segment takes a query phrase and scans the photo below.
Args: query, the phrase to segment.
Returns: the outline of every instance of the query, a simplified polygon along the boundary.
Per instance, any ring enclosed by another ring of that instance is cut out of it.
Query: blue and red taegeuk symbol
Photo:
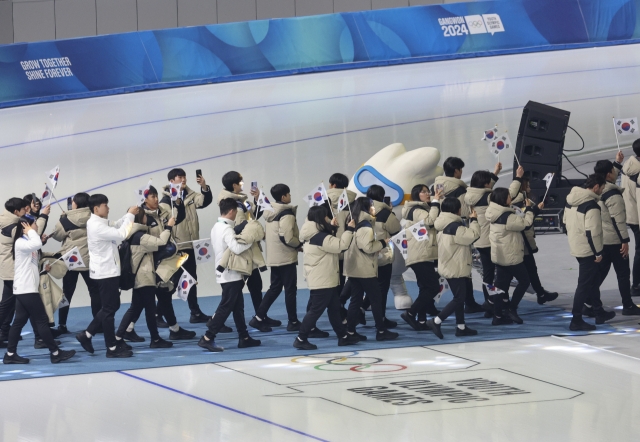
[[[184,280],[181,285],[182,289],[185,290],[189,287],[189,284],[187,280]]]
[[[42,198],[43,200],[48,197],[50,193],[49,192],[48,190],[45,190],[42,195]]]
[[[427,232],[428,231],[424,228],[420,228],[417,233],[420,237],[425,235]]]
[[[60,172],[57,172],[54,177],[53,179],[56,183],[58,181],[59,173]]]
[[[171,195],[174,197],[178,195],[178,189],[173,187],[171,189]]]
[[[78,259],[75,255],[71,255],[69,259],[69,262],[74,263],[75,263],[79,260]]]
[[[628,122],[623,122],[621,126],[621,129],[625,131],[629,131],[631,128],[631,124]]]
[[[145,199],[148,198],[148,197],[150,190],[149,188],[146,188],[143,193],[143,195]]]
[[[198,252],[200,256],[205,256],[208,252],[207,248],[205,247],[201,247]]]
[[[408,245],[407,244],[407,240],[406,239],[402,240],[402,241],[401,245],[403,249],[406,249]]]
[[[503,150],[505,147],[505,143],[501,140],[496,143],[496,148],[499,150]]]
[[[314,192],[313,199],[317,202],[319,202],[323,200],[321,192],[316,192],[315,194]]]
[[[493,130],[490,130],[485,132],[485,136],[488,140],[492,140],[494,138],[495,134]]]

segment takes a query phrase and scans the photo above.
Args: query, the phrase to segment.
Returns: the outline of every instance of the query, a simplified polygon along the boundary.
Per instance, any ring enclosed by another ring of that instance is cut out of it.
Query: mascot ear
[[[437,165],[440,160],[440,154],[438,150],[432,147],[424,147],[409,151],[400,143],[395,143],[382,149],[368,160],[364,165],[357,170],[350,182],[349,189],[365,195],[370,186],[374,184],[382,186],[385,190],[386,195],[390,197],[393,207],[402,204],[410,193],[412,187],[418,184],[431,184],[436,176],[442,175],[442,168]]]

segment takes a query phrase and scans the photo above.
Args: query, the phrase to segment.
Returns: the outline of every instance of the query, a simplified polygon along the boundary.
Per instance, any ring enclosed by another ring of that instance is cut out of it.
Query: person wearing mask
[[[375,210],[369,198],[365,197],[356,198],[355,204],[352,208],[353,219],[356,223],[354,238],[349,248],[345,253],[344,262],[344,275],[349,278],[351,286],[351,300],[349,305],[347,321],[348,333],[362,340],[366,340],[366,336],[361,335],[356,332],[356,327],[359,322],[360,311],[365,292],[370,299],[376,330],[376,341],[394,340],[398,337],[398,333],[389,331],[384,324],[380,287],[377,276],[378,253],[388,245],[390,239],[376,239],[373,224],[375,220]]]
[[[211,242],[215,259],[216,275],[216,280],[222,287],[222,296],[216,312],[207,323],[207,331],[197,345],[211,352],[219,352],[224,350],[215,343],[215,338],[228,317],[232,314],[239,335],[238,348],[246,348],[259,346],[261,342],[250,337],[246,325],[244,315],[244,299],[242,291],[244,284],[243,276],[236,271],[225,269],[221,272],[217,270],[225,250],[229,249],[236,254],[240,254],[252,246],[248,244],[240,244],[235,237],[234,228],[238,210],[237,200],[232,198],[224,198],[219,202],[220,216],[211,231]]]
[[[437,236],[438,246],[438,273],[446,279],[453,294],[453,298],[442,310],[437,316],[427,321],[427,326],[438,338],[443,339],[441,325],[451,314],[455,314],[456,320],[456,329],[455,336],[460,337],[477,335],[477,331],[467,327],[465,323],[464,308],[465,299],[469,296],[469,292],[473,293],[473,286],[471,277],[472,269],[471,245],[481,237],[481,228],[477,220],[477,213],[472,209],[469,219],[469,227],[465,227],[461,217],[461,202],[455,198],[445,198],[441,205],[441,212],[435,223],[435,227],[438,232]]]
[[[638,179],[640,175],[640,139],[633,141],[632,148],[634,155],[627,159],[622,167],[622,171],[623,175],[621,181],[622,186],[625,190],[622,195],[625,203],[627,225],[634,235],[634,255],[632,271],[631,296],[640,296],[640,226],[637,199],[636,195]]]
[[[108,198],[102,194],[93,194],[89,199],[89,206],[91,215],[87,223],[87,239],[89,254],[89,262],[90,276],[98,286],[102,305],[101,309],[86,329],[76,334],[76,338],[87,352],[94,354],[92,338],[102,327],[106,348],[106,358],[125,358],[133,355],[124,341],[117,341],[115,337],[115,330],[114,317],[120,306],[120,291],[119,284],[121,269],[118,245],[129,236],[133,224],[134,216],[140,211],[137,206],[131,207],[123,217],[114,223],[108,220],[109,211]]]
[[[50,361],[55,364],[69,359],[75,355],[75,350],[66,351],[59,349],[49,327],[49,319],[46,313],[44,305],[39,293],[39,252],[43,245],[40,236],[35,229],[36,225],[35,218],[28,215],[19,217],[19,223],[16,227],[15,238],[11,252],[14,259],[15,269],[13,281],[13,293],[15,298],[16,316],[10,329],[7,351],[3,358],[3,364],[28,364],[30,359],[19,356],[17,352],[17,347],[22,329],[30,318],[38,331],[39,335],[46,344],[50,352]]]

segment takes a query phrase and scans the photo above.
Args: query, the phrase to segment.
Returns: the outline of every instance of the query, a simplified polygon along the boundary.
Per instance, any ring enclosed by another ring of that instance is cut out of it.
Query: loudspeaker
[[[524,136],[515,149],[515,154],[520,160],[521,164],[533,164],[556,165],[562,162],[562,157],[564,141],[557,142]]]
[[[570,112],[535,102],[529,101],[523,110],[518,135],[518,140],[521,141],[521,136],[559,142],[564,140],[570,116]]]
[[[561,164],[552,165],[534,164],[526,164],[523,162],[522,164],[525,170],[525,177],[528,177],[530,181],[530,186],[532,189],[541,188],[546,188],[546,183],[543,178],[548,174],[551,173],[555,174],[551,186],[555,187],[560,179],[561,173]],[[513,167],[517,167],[516,163]]]

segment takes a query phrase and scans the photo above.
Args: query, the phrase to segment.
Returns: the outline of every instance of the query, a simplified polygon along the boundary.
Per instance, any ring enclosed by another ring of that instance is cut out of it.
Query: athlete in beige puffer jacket
[[[634,249],[632,253],[634,255],[631,282],[632,285],[631,290],[633,296],[640,296],[640,226],[636,193],[638,177],[640,176],[640,160],[638,155],[640,155],[640,141],[636,140],[633,145],[635,155],[628,158],[624,163],[622,167],[623,174],[621,181],[622,187],[626,190],[623,194],[626,212],[626,220],[627,224],[634,234]]]
[[[296,220],[297,206],[287,204],[272,202],[273,211],[267,210],[264,213],[264,218],[266,222],[266,230],[265,234],[266,250],[267,257],[266,262],[268,267],[275,267],[298,263],[298,250],[301,245],[299,238],[299,231]]]
[[[438,256],[437,243],[437,232],[433,226],[440,212],[440,206],[438,198],[430,202],[414,201],[407,201],[404,205],[402,212],[403,223],[407,229],[422,220],[427,228],[428,240],[419,241],[415,239],[412,234],[407,234],[407,244],[408,254],[405,260],[405,264],[410,267],[412,265],[420,262],[437,260]]]
[[[89,255],[87,241],[86,225],[91,213],[89,207],[84,207],[77,209],[68,211],[62,214],[52,233],[48,237],[62,243],[59,252],[63,255],[75,247],[78,247],[82,260],[86,267],[78,268],[74,268],[73,271],[84,271],[88,270],[89,260]]]

